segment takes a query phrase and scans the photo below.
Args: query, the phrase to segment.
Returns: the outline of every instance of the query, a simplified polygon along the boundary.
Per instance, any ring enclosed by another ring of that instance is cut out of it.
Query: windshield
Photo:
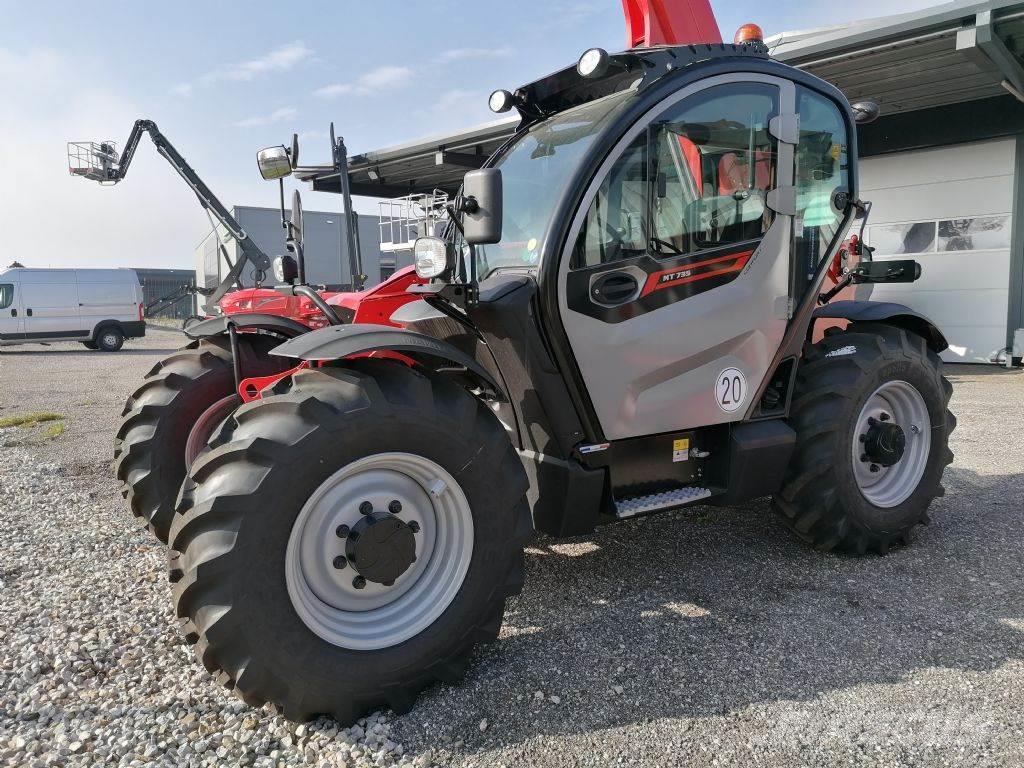
[[[495,269],[506,267],[536,266],[552,213],[579,161],[597,134],[633,92],[629,90],[599,99],[563,112],[531,128],[522,136],[493,164],[502,170],[503,217],[501,241],[496,245],[477,246],[477,275],[482,278]]]

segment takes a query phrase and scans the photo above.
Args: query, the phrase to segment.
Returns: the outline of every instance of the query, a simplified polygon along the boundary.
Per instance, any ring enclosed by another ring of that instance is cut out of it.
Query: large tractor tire
[[[877,324],[859,324],[808,347],[800,365],[790,421],[797,434],[797,446],[781,491],[773,501],[784,522],[801,538],[821,550],[839,550],[857,554],[873,551],[884,555],[894,543],[907,543],[914,526],[928,522],[928,505],[945,492],[940,483],[944,470],[954,457],[947,444],[957,420],[947,408],[953,388],[943,375],[941,361],[922,337],[899,328]]]
[[[475,645],[497,639],[507,598],[520,592],[523,582],[523,548],[532,531],[525,472],[505,430],[485,405],[443,376],[415,371],[396,362],[366,359],[341,367],[302,371],[274,386],[275,393],[237,409],[190,472],[171,531],[170,577],[176,612],[200,662],[223,684],[251,705],[270,702],[289,719],[300,722],[327,713],[346,725],[373,708],[387,705],[399,713],[410,709],[419,691],[433,681],[457,682]]]
[[[177,497],[188,469],[217,425],[238,405],[230,345],[226,338],[217,337],[194,342],[161,361],[147,374],[144,382],[127,400],[115,438],[115,471],[133,514],[142,519],[160,541],[166,543]],[[281,341],[268,335],[238,334],[238,344],[244,376],[271,375],[290,368],[290,360],[273,357],[268,353]]]

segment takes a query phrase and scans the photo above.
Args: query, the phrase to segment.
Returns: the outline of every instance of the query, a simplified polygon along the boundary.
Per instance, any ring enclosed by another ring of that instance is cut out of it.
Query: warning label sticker
[[[673,440],[673,462],[687,461],[689,457],[690,440],[687,438]]]

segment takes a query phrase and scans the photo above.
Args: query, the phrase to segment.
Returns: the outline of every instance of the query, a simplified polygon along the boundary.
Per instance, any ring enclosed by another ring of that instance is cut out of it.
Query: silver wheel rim
[[[238,396],[233,394],[220,399],[202,413],[190,431],[185,448],[185,465],[188,470],[205,448],[216,427],[223,422],[238,404]]]
[[[414,454],[394,452],[365,457],[338,470],[318,487],[297,515],[287,546],[285,569],[288,592],[295,611],[308,628],[330,644],[353,650],[373,650],[394,646],[424,631],[450,606],[465,578],[473,553],[473,519],[467,498],[455,479],[435,462]],[[338,536],[338,526],[353,527],[361,518],[360,505],[368,500],[375,510],[388,510],[391,503],[398,500],[402,509],[396,516],[407,524],[415,523],[420,528],[415,535],[415,561],[389,586],[369,581],[360,589],[353,584],[358,573],[351,564],[338,569],[334,561],[345,552],[345,539]]]
[[[860,413],[853,436],[852,459],[855,478],[862,495],[872,504],[881,508],[892,508],[904,502],[917,488],[925,472],[930,452],[931,434],[929,413],[923,397],[917,389],[905,381],[895,380],[881,385],[867,400]],[[872,419],[895,423],[903,430],[906,441],[902,457],[892,466],[887,467],[864,460],[864,444],[861,437],[867,434]]]
[[[111,347],[116,346],[118,342],[118,337],[114,334],[108,333],[103,335],[102,339],[105,346]]]

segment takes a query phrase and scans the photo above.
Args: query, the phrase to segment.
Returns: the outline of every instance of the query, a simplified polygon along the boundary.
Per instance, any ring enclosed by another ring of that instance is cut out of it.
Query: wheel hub
[[[374,511],[357,522],[350,532],[345,547],[348,561],[359,574],[369,581],[387,586],[393,584],[416,560],[416,547],[415,534],[411,526],[389,512]]]
[[[890,467],[902,460],[906,447],[906,435],[901,426],[895,423],[871,419],[869,428],[864,441],[864,450],[868,460],[884,467]]]

